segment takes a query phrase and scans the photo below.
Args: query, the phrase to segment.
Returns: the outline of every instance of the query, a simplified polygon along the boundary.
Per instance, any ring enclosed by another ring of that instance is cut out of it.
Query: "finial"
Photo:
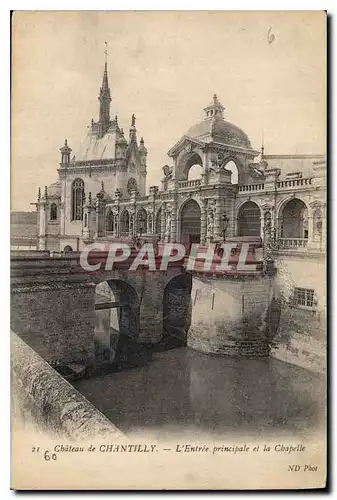
[[[91,205],[92,202],[92,194],[90,191],[88,195],[88,200]]]
[[[48,194],[47,190],[47,186],[45,186],[44,197],[47,198]]]
[[[40,201],[41,197],[41,189],[39,186],[38,191],[38,201]]]
[[[118,118],[116,114],[115,119],[116,125],[118,122]]]
[[[68,146],[67,139],[65,139],[65,141],[64,145],[67,146]]]
[[[91,126],[95,125],[94,124],[94,119],[92,118],[91,122]]]
[[[141,137],[140,142],[140,144],[144,144],[144,140],[143,137]]]
[[[104,183],[105,182],[101,181],[101,191],[104,191]]]
[[[217,94],[214,94],[213,97],[214,102],[218,101],[217,100]]]
[[[135,125],[136,118],[134,114],[132,114],[132,119],[131,126],[134,127]]]
[[[124,135],[124,131],[122,127],[120,130],[120,134],[123,136]]]
[[[105,68],[107,65],[107,59],[108,51],[107,46],[108,48],[108,44],[109,43],[105,42],[105,52],[104,50],[105,58]]]

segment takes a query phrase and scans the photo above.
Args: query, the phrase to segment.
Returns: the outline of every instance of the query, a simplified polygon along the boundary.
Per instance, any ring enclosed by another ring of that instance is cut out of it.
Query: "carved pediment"
[[[190,138],[186,136],[183,136],[169,151],[167,154],[171,157],[177,157],[179,154],[184,153],[191,153],[193,152],[195,148],[199,148],[204,147],[204,143],[195,139]]]

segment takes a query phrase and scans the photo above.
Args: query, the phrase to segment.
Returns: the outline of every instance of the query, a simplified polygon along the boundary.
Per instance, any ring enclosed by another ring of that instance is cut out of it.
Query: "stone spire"
[[[109,127],[110,121],[110,107],[111,97],[109,85],[108,81],[107,62],[107,42],[105,42],[106,47],[105,52],[105,63],[103,76],[102,85],[100,89],[100,93],[98,99],[100,103],[99,116],[99,137],[103,137],[103,136],[107,131]]]

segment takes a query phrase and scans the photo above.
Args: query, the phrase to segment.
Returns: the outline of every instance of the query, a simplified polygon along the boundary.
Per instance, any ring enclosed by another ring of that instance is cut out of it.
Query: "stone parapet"
[[[45,361],[15,333],[11,331],[11,375],[13,404],[12,406],[15,416],[39,429],[57,436],[63,436],[76,441],[99,437],[117,439],[123,438],[122,432],[116,427],[85,398]]]

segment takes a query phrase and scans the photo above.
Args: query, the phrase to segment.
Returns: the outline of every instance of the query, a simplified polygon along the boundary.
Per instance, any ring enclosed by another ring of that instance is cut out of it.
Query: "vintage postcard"
[[[325,488],[326,477],[326,13],[322,11],[202,11],[90,11],[18,11],[12,17],[11,248],[11,392],[12,426],[11,488],[19,490],[229,490]]]

